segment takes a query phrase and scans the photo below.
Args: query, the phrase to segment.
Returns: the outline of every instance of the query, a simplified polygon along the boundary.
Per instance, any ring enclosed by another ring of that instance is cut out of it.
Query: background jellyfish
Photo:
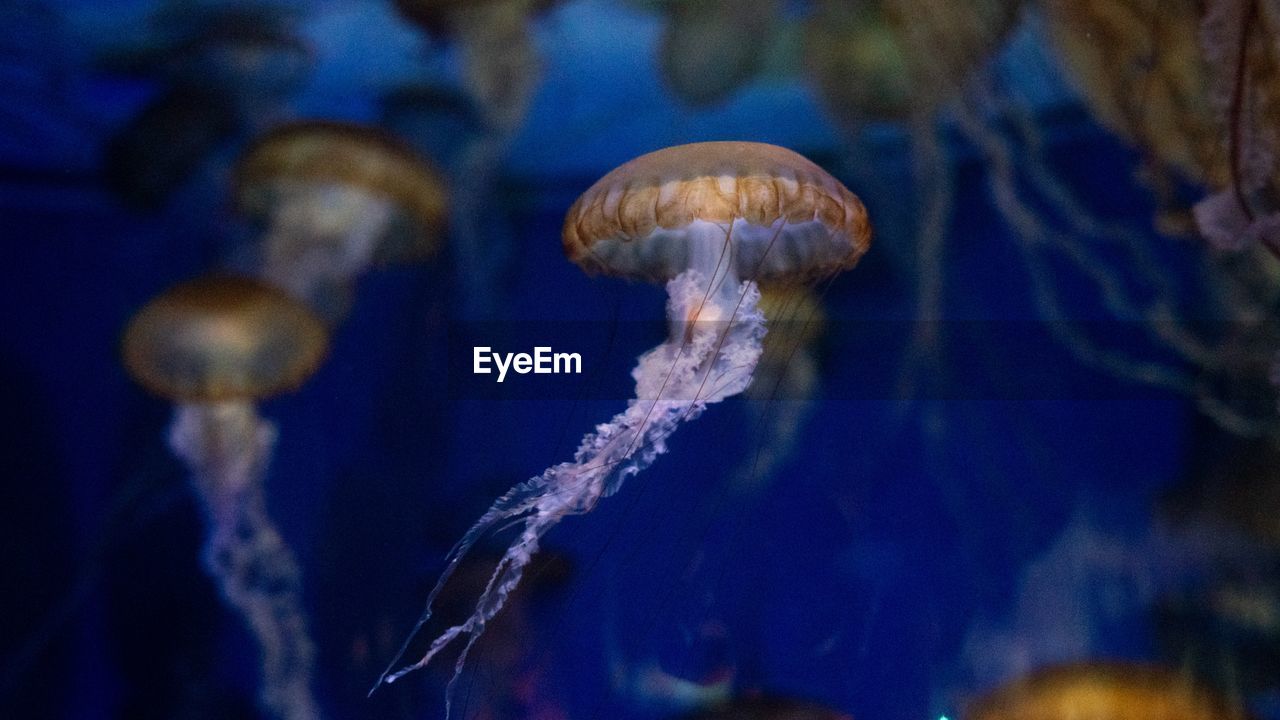
[[[242,134],[254,134],[288,114],[285,104],[309,76],[313,62],[310,49],[293,35],[292,17],[279,8],[245,5],[188,6],[184,3],[162,7],[150,17],[151,35],[134,45],[108,48],[98,62],[110,74],[158,81],[164,88],[110,140],[104,166],[115,190],[128,202],[142,208],[158,207],[225,143]]]
[[[669,0],[658,3],[666,16],[660,51],[661,73],[671,91],[682,101],[694,107],[703,107],[720,103],[748,82],[762,69],[770,43],[778,36],[782,23],[782,8],[776,0]]]
[[[958,5],[948,2],[899,2],[891,0],[863,3],[849,3],[833,0],[821,2],[806,22],[803,50],[805,67],[828,111],[846,137],[846,146],[854,145],[869,121],[903,122],[909,127],[912,176],[918,201],[907,207],[914,217],[906,223],[915,227],[914,258],[899,260],[916,280],[918,322],[909,367],[937,355],[937,338],[932,336],[943,300],[945,241],[952,222],[952,164],[938,131],[943,112],[973,90],[974,81],[1013,29],[1023,3],[989,0]],[[886,212],[903,211],[896,191],[892,205]],[[852,167],[865,165],[853,157]],[[873,175],[864,182],[878,184]],[[889,251],[901,257],[902,249]]]
[[[542,76],[542,64],[529,27],[535,12],[552,4],[546,0],[481,0],[469,3],[456,0],[397,0],[396,6],[404,16],[434,36],[455,40],[459,51],[463,83],[483,123],[484,132],[468,140],[460,153],[452,184],[451,232],[456,260],[467,303],[466,315],[482,320],[495,313],[494,301],[511,252],[510,231],[504,229],[505,218],[494,214],[490,201],[512,140],[523,123]]]
[[[666,282],[668,341],[641,356],[632,374],[637,388],[626,409],[583,439],[574,457],[517,486],[498,499],[453,549],[415,632],[430,618],[433,602],[461,559],[486,531],[510,525],[518,530],[468,619],[437,635],[420,661],[396,671],[397,657],[375,687],[423,666],[460,636],[468,637],[455,665],[453,686],[473,645],[518,583],[545,533],[566,516],[589,512],[600,499],[616,492],[627,478],[642,471],[667,450],[666,441],[682,422],[698,417],[709,405],[746,390],[759,359],[765,320],[756,307],[759,296],[756,281],[800,281],[828,276],[853,266],[870,245],[870,229],[862,203],[840,183],[811,162],[786,149],[758,143],[718,142],[679,146],[644,155],[613,170],[584,193],[569,210],[563,229],[564,252],[587,272]],[[446,713],[453,702],[451,691],[446,696]]]
[[[203,557],[205,567],[218,583],[224,600],[239,614],[259,644],[262,672],[261,705],[275,717],[301,720],[320,716],[309,686],[314,654],[301,605],[301,574],[293,555],[268,517],[263,484],[276,438],[275,425],[256,414],[256,401],[299,386],[313,373],[326,351],[328,334],[322,322],[303,306],[274,289],[250,279],[214,276],[183,283],[156,297],[136,314],[124,335],[124,365],[140,384],[177,405],[169,436],[169,447],[190,467],[193,488],[203,503],[209,525]]]
[[[234,136],[239,126],[239,119],[227,97],[213,89],[177,87],[164,93],[148,105],[110,140],[104,161],[109,182],[122,199],[134,207],[151,208],[159,206],[215,152],[217,147]]]
[[[1257,386],[1258,371],[1238,372],[1247,366],[1261,367],[1257,354],[1259,321],[1274,304],[1274,280],[1254,266],[1258,259],[1211,253],[1192,258],[1202,276],[1189,283],[1182,279],[1175,246],[1163,245],[1147,231],[1094,217],[1075,196],[1070,185],[1052,176],[1043,165],[1043,141],[1029,122],[1016,122],[1013,142],[988,126],[977,108],[967,107],[958,117],[962,132],[976,144],[993,169],[989,176],[991,196],[1017,238],[1031,278],[1039,311],[1062,341],[1083,362],[1140,383],[1170,388],[1194,397],[1201,411],[1232,432],[1250,435],[1265,431],[1274,412],[1257,412],[1239,400]],[[1043,30],[1053,41],[1068,78],[1098,121],[1146,153],[1144,174],[1156,197],[1156,225],[1162,232],[1186,234],[1192,224],[1178,184],[1192,182],[1218,187],[1231,176],[1233,135],[1215,114],[1211,100],[1214,84],[1204,49],[1199,10],[1195,3],[1054,3],[1043,6]],[[1107,314],[1136,324],[1171,359],[1139,355],[1093,336],[1067,319],[1071,314],[1063,303],[1062,266],[1069,267],[1096,287]]]
[[[435,171],[400,141],[371,128],[352,124],[312,121],[284,125],[262,137],[246,151],[238,164],[234,191],[240,210],[266,227],[253,263],[262,278],[307,302],[331,322],[342,318],[349,308],[354,280],[375,262],[407,262],[431,256],[436,251],[445,215],[445,186]]]
[[[787,461],[803,431],[819,386],[819,366],[813,350],[825,328],[826,320],[819,296],[810,287],[803,286],[763,287],[758,307],[766,319],[770,330],[762,344],[762,352],[754,380],[744,393],[751,416],[750,429],[757,441],[731,481],[739,491],[750,494],[774,476],[780,466]]]
[[[1244,719],[1249,713],[1234,701],[1174,669],[1133,663],[1087,662],[1046,667],[984,695],[975,700],[965,714],[966,720],[1003,720],[1031,717],[1059,720],[1080,717],[1186,720],[1196,719],[1209,720]]]

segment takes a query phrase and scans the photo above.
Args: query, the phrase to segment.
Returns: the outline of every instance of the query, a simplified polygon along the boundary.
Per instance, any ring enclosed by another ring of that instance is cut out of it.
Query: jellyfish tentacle
[[[1173,335],[1166,325],[1175,322],[1168,308],[1139,307],[1117,275],[1076,236],[1043,224],[1021,197],[1016,186],[1013,153],[1008,144],[987,128],[973,107],[961,102],[957,117],[961,131],[978,146],[992,167],[988,182],[994,202],[1016,234],[1021,252],[1028,263],[1036,306],[1047,319],[1064,319],[1050,271],[1039,251],[1049,242],[1097,287],[1105,307],[1119,318],[1142,319],[1145,331],[1195,370],[1212,371],[1222,364],[1213,351],[1194,340],[1179,327]],[[1133,358],[1099,345],[1068,322],[1049,322],[1049,327],[1056,337],[1079,361],[1126,379],[1180,393],[1194,399],[1199,410],[1223,428],[1240,435],[1255,436],[1265,431],[1266,419],[1246,415],[1210,391],[1188,370],[1165,362]]]
[[[451,549],[446,556],[445,567],[429,595],[424,610],[396,654],[370,690],[370,696],[383,684],[392,682],[408,672],[423,666],[426,662],[420,662],[398,671],[393,671],[408,650],[410,644],[433,615],[436,600],[459,565],[478,541],[499,523],[510,520],[513,525],[529,521],[528,514],[537,510],[537,499],[545,493],[545,484],[543,477],[539,476],[518,484],[496,500],[480,518]]]
[[[754,282],[732,280],[737,290],[735,308],[720,308],[720,316],[731,318],[722,330],[693,323],[691,333],[673,333],[667,341],[642,355],[632,375],[636,382],[636,393],[625,410],[584,437],[571,461],[562,462],[514,488],[496,502],[468,532],[451,553],[446,570],[428,598],[428,607],[413,634],[429,619],[433,603],[459,561],[483,534],[504,519],[524,524],[520,533],[512,540],[468,618],[437,635],[420,661],[380,677],[374,688],[426,666],[439,652],[463,635],[468,636],[446,693],[446,714],[452,689],[462,672],[467,653],[519,583],[532,556],[537,552],[542,536],[567,516],[589,512],[599,500],[616,492],[625,480],[648,467],[667,450],[666,440],[681,423],[697,417],[710,404],[746,390],[759,358],[764,331],[764,318],[755,306],[760,294]],[[717,281],[692,268],[668,283],[668,317],[674,320],[698,317],[694,312],[717,302],[710,292]],[[718,378],[707,393],[707,377]],[[393,668],[403,655],[403,650],[392,664]]]
[[[211,526],[202,555],[205,567],[218,584],[220,593],[248,624],[262,654],[262,705],[275,717],[285,720],[306,720],[321,717],[309,689],[315,652],[307,630],[307,620],[301,605],[301,570],[295,557],[267,514],[263,483],[277,435],[274,425],[258,415],[251,403],[234,402],[210,405],[179,405],[170,434],[170,447],[192,467],[193,483],[205,507]]]

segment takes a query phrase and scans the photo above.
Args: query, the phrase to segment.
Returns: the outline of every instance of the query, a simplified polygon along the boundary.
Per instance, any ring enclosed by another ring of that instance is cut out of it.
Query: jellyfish
[[[437,250],[446,212],[446,190],[441,176],[409,147],[380,131],[359,125],[317,121],[285,124],[262,137],[240,157],[235,176],[234,194],[242,212],[267,226],[254,263],[260,277],[305,301],[332,323],[348,312],[354,280],[374,263],[405,262],[426,258]]]
[[[239,128],[239,119],[229,98],[218,90],[179,86],[163,92],[110,139],[104,160],[104,171],[108,187],[132,208],[155,209],[164,203],[175,188],[185,183],[220,146],[234,137]]]
[[[214,89],[232,95],[243,115],[268,119],[270,106],[300,88],[314,65],[312,50],[293,33],[291,16],[279,9],[234,5],[194,7],[184,2],[161,7],[150,19],[151,36],[161,39],[136,46],[123,45],[111,48],[100,58],[100,66],[117,73],[155,77],[174,85]]]
[[[944,240],[951,220],[952,204],[949,159],[936,127],[943,110],[962,98],[1017,24],[1024,3],[1019,0],[984,0],[962,3],[935,0],[921,3],[897,0],[851,3],[840,0],[820,0],[806,23],[803,50],[805,67],[825,107],[851,146],[869,121],[906,123],[910,135],[912,172],[920,200],[909,221],[915,223],[914,257],[898,257],[916,283],[917,316],[926,322],[917,323],[906,367],[910,370],[939,356],[935,333],[943,301]],[[856,173],[867,164],[856,160],[850,163]],[[875,176],[864,178],[869,185],[879,182]],[[898,190],[892,189],[897,206]]]
[[[781,23],[781,9],[777,0],[673,0],[664,4],[667,18],[661,39],[660,64],[663,80],[678,98],[692,107],[705,107],[721,102],[752,79],[762,68],[769,45]]]
[[[183,283],[154,298],[133,317],[123,337],[123,361],[132,378],[150,391],[176,404],[168,439],[170,448],[190,469],[192,486],[204,507],[208,528],[202,563],[217,583],[224,601],[238,613],[258,643],[262,662],[261,704],[273,717],[301,720],[320,717],[309,687],[314,655],[301,602],[301,572],[294,557],[267,514],[264,483],[277,433],[273,424],[257,414],[256,401],[296,388],[314,372],[326,352],[329,335],[322,321],[307,308],[280,291],[253,279],[230,276],[210,276]]]
[[[158,79],[167,86],[111,139],[105,161],[111,188],[132,205],[147,209],[157,207],[225,144],[244,133],[278,120],[287,97],[301,87],[314,65],[310,48],[292,35],[286,17],[279,12],[245,7],[190,8],[186,6],[158,11],[150,23],[161,40],[152,44],[110,49],[98,63],[112,73]]]
[[[964,715],[965,720],[1008,720],[1030,718],[1041,720],[1067,720],[1075,718],[1111,720],[1246,720],[1249,716],[1246,710],[1235,702],[1183,672],[1161,666],[1124,662],[1092,661],[1048,666],[975,699]]]
[[[524,122],[542,76],[542,64],[530,27],[533,15],[555,3],[551,0],[397,0],[396,5],[402,15],[433,35],[455,40],[459,49],[463,83],[480,118],[483,131],[465,141],[452,178],[451,236],[463,290],[463,315],[481,320],[495,313],[499,285],[511,254],[514,235],[501,211],[495,212],[492,196],[509,146]]]
[[[583,438],[573,459],[553,466],[502,495],[456,545],[413,633],[373,689],[422,667],[458,638],[466,637],[446,694],[446,712],[470,649],[518,583],[545,533],[567,516],[586,513],[667,451],[667,439],[683,422],[697,418],[710,405],[746,390],[760,356],[765,327],[756,282],[800,282],[829,276],[853,267],[870,245],[871,230],[863,203],[824,170],[792,151],[772,145],[744,142],[709,142],[671,147],[638,157],[611,171],[579,197],[567,214],[562,233],[564,251],[583,271],[666,283],[668,339],[640,357],[634,371],[635,395],[624,410]],[[487,531],[510,526],[517,531],[468,618],[434,638],[420,661],[396,670],[412,638],[430,618],[436,598],[461,559]]]
[[[1253,436],[1274,425],[1274,412],[1254,413],[1238,398],[1256,384],[1257,377],[1242,377],[1239,369],[1261,364],[1240,352],[1255,344],[1235,331],[1218,338],[1180,317],[1185,292],[1150,233],[1095,219],[1037,160],[1040,141],[1025,120],[1013,125],[1030,146],[1031,153],[1005,140],[986,120],[990,104],[962,103],[956,116],[961,132],[975,144],[991,166],[988,179],[993,200],[1014,234],[1029,270],[1037,308],[1052,330],[1077,359],[1117,376],[1192,396],[1200,410],[1226,430]],[[1220,111],[1214,111],[1214,88],[1231,84],[1214,78],[1213,65],[1206,60],[1200,6],[1194,2],[1159,3],[1142,0],[1119,2],[1052,2],[1043,4],[1044,27],[1072,84],[1098,122],[1144,151],[1158,193],[1186,181],[1219,188],[1231,186],[1234,142]],[[1232,253],[1214,252],[1202,256],[1206,283],[1194,310],[1254,330],[1270,312],[1278,289],[1275,278],[1256,267],[1257,257],[1228,257]],[[1171,359],[1138,356],[1099,342],[1065,318],[1059,268],[1049,264],[1052,254],[1097,287],[1100,301],[1113,316],[1135,322]],[[1194,214],[1198,221],[1237,229],[1237,240],[1250,221],[1221,192],[1207,197]],[[1175,197],[1158,197],[1157,228],[1170,234],[1191,226],[1190,215]],[[1030,197],[1048,205],[1052,214],[1067,224],[1062,228],[1031,202]],[[1268,220],[1260,216],[1253,229],[1264,230]],[[1227,248],[1223,233],[1218,233],[1217,250]],[[1118,268],[1116,256],[1128,265]]]
[[[1214,246],[1231,249],[1260,245],[1280,258],[1280,138],[1275,119],[1280,116],[1280,48],[1275,39],[1280,32],[1280,9],[1273,3],[1256,0],[1207,2],[1200,31],[1201,46],[1209,67],[1212,106],[1216,114],[1227,174],[1225,187],[1218,185],[1193,208],[1200,234]]]
[[[819,370],[814,348],[825,327],[826,317],[817,294],[807,286],[764,286],[758,306],[769,324],[770,330],[762,344],[762,352],[753,382],[744,393],[752,419],[751,427],[758,444],[736,472],[732,485],[738,492],[749,494],[760,489],[789,458],[802,432],[809,415],[819,381]]]
[[[1193,219],[1203,238],[1217,248],[1234,249],[1261,243],[1280,253],[1280,208],[1276,199],[1276,132],[1268,120],[1280,112],[1280,91],[1275,90],[1280,54],[1271,45],[1280,17],[1258,2],[1156,2],[1135,0],[1119,3],[1058,1],[1045,4],[1046,23],[1071,80],[1099,122],[1147,152],[1158,189],[1169,185],[1163,174],[1209,187],[1209,195],[1195,205]],[[1176,221],[1178,203],[1165,198],[1159,220],[1171,231],[1190,223]]]

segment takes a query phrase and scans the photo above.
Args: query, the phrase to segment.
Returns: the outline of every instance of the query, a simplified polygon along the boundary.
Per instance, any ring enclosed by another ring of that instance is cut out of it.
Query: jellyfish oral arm
[[[450,709],[453,686],[461,674],[470,649],[519,582],[525,567],[537,550],[542,537],[565,516],[589,512],[600,499],[616,492],[627,478],[644,470],[667,450],[666,440],[682,422],[698,417],[708,405],[746,390],[758,361],[765,329],[763,315],[755,308],[760,294],[753,281],[740,282],[728,271],[705,273],[695,266],[667,283],[670,336],[666,342],[642,355],[632,374],[636,384],[636,397],[629,401],[626,409],[585,437],[571,462],[560,463],[512,489],[490,508],[450,553],[445,571],[430,596],[418,629],[430,618],[433,602],[458,563],[478,539],[491,529],[511,524],[519,528],[468,619],[438,635],[420,661],[380,678],[374,689],[384,681],[391,682],[429,663],[435,655],[462,635],[468,635],[446,694],[446,714]],[[718,243],[725,244],[722,230]]]
[[[223,402],[178,405],[169,435],[170,446],[192,471],[193,485],[204,506],[210,524],[202,557],[207,571],[214,578],[225,601],[239,613],[259,644],[263,670],[261,704],[275,717],[290,720],[313,720],[321,716],[309,689],[314,653],[301,603],[301,571],[293,555],[267,514],[263,482],[277,435],[274,425],[259,416],[251,402]]]
[[[313,304],[326,284],[351,282],[366,270],[372,262],[378,245],[391,223],[396,210],[392,202],[361,189],[332,184],[294,183],[284,184],[278,190],[280,197],[271,218],[271,224],[263,243],[265,255],[261,272],[263,278],[298,298]]]

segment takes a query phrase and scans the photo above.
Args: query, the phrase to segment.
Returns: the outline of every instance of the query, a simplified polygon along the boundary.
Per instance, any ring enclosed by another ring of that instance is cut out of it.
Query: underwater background
[[[1235,84],[1213,75],[1213,3],[1114,2],[1136,17],[1169,20],[1070,37],[1103,2],[1039,0],[950,4],[821,0],[545,0],[268,2],[3,0],[0,12],[0,230],[10,257],[1,272],[0,384],[8,395],[0,505],[4,598],[0,621],[0,718],[265,718],[258,644],[200,563],[208,517],[165,437],[174,405],[134,384],[120,359],[129,318],[159,292],[212,270],[249,268],[264,229],[237,206],[237,162],[264,133],[304,118],[353,123],[395,136],[437,170],[450,194],[437,248],[411,263],[375,263],[357,275],[331,319],[328,357],[303,385],[260,404],[280,433],[264,482],[268,512],[301,568],[301,604],[315,651],[309,685],[318,717],[443,718],[451,659],[367,694],[415,622],[451,548],[499,494],[570,456],[581,437],[632,397],[631,364],[666,334],[660,287],[582,273],[561,251],[560,228],[574,199],[617,164],[667,145],[744,139],[794,148],[839,179],[867,205],[875,240],[856,269],[810,286],[824,320],[769,376],[778,390],[719,403],[671,437],[668,454],[594,509],[551,530],[525,584],[474,650],[451,705],[455,718],[679,718],[733,706],[730,698],[793,697],[857,718],[964,718],[973,698],[1054,662],[1107,660],[1157,664],[1204,683],[1260,718],[1280,718],[1280,438],[1272,373],[1280,279],[1266,227],[1218,241],[1196,204],[1243,184],[1237,172],[1187,170],[1175,107],[1211,117]],[[1263,110],[1228,113],[1223,154],[1280,129],[1266,92],[1280,94],[1280,7],[1239,1],[1260,41],[1240,52]],[[581,376],[494,379],[469,372],[476,345],[517,352],[541,345],[583,354]],[[482,541],[443,610],[462,618],[506,543]],[[1203,101],[1131,96],[1207,65]],[[1094,41],[1144,57],[1103,59],[1100,70],[1072,53]],[[1276,213],[1274,180],[1257,182],[1255,214]],[[787,376],[797,354],[811,358],[812,377]]]

